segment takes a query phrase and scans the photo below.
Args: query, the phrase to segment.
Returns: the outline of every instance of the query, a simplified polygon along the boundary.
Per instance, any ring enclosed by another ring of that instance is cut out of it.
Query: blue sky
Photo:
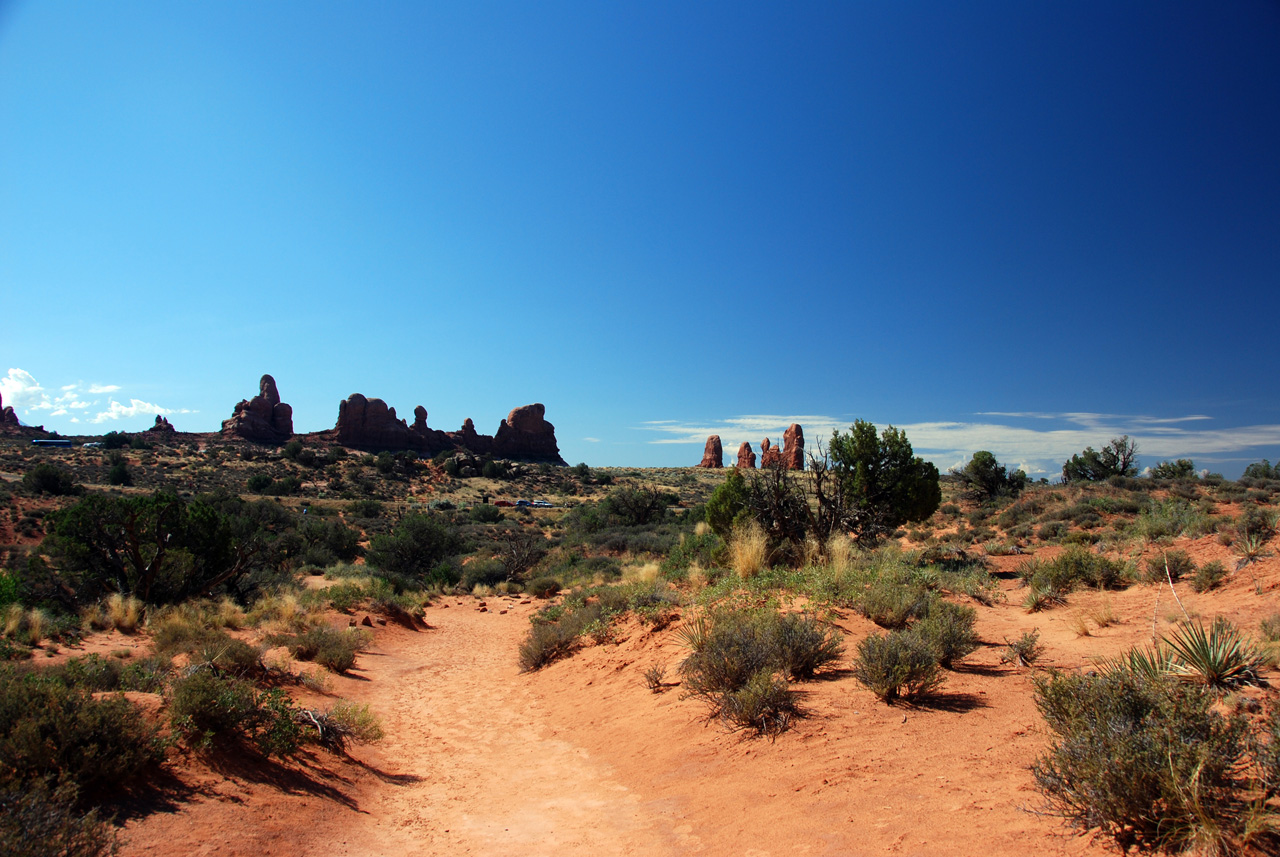
[[[1273,332],[1280,300],[1280,5],[1272,0],[1231,3],[421,3],[79,3],[50,1],[0,4],[0,392],[25,421],[69,432],[143,429],[162,411],[180,430],[212,431],[269,371],[304,432],[333,426],[339,400],[358,390],[451,431],[469,416],[486,433],[515,405],[544,401],[566,459],[600,465],[693,465],[707,433],[718,431],[728,452],[801,421],[811,441],[859,418],[906,428],[917,449],[946,469],[983,447],[1037,475],[1054,475],[1069,454],[1124,432],[1138,438],[1143,464],[1180,456],[1231,476],[1261,457],[1280,460],[1280,365]]]

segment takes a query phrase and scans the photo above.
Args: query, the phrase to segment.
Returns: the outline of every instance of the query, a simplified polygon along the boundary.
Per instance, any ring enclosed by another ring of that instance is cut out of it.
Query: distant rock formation
[[[260,393],[249,400],[243,400],[236,405],[231,418],[223,422],[221,431],[224,436],[237,437],[256,442],[277,443],[286,441],[293,436],[292,407],[281,401],[274,378],[270,375],[263,375],[260,381]]]
[[[804,470],[804,441],[802,427],[798,424],[791,424],[784,434],[781,458],[783,464],[788,470]]]
[[[3,399],[0,395],[0,429],[14,428],[18,428],[20,423],[12,406],[3,406]]]
[[[559,453],[553,425],[545,420],[545,407],[541,402],[512,409],[506,420],[502,421],[494,438],[492,446],[493,454],[504,458],[545,460],[565,464]]]
[[[761,447],[760,467],[763,469],[779,466],[782,462],[781,451],[778,447],[772,446],[769,438],[765,437],[763,441]]]
[[[756,465],[756,456],[751,447],[750,442],[743,442],[738,449],[736,468],[741,469],[755,469]]]
[[[710,435],[705,444],[704,453],[700,462],[696,467],[715,469],[723,468],[723,454],[721,438],[717,435]]]
[[[147,429],[145,433],[163,434],[166,435],[176,434],[176,430],[166,418],[161,415],[156,415],[155,423],[151,428]]]
[[[382,400],[354,393],[341,403],[334,435],[336,442],[344,446],[372,451],[393,450],[415,450],[432,455],[442,451],[458,449],[484,456],[545,461],[562,464],[552,424],[544,420],[545,408],[541,403],[523,406],[511,411],[507,419],[502,421],[495,437],[476,433],[473,421],[467,418],[459,431],[450,433],[430,428],[427,424],[428,411],[420,405],[414,409],[414,423],[410,425]]]

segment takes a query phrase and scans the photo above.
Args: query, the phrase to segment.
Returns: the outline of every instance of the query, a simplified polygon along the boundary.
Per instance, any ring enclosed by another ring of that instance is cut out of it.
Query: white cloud
[[[591,437],[585,437],[581,439],[586,442],[597,443],[601,442],[599,438]]]
[[[89,421],[93,423],[102,423],[107,421],[154,415],[168,415],[178,413],[192,413],[187,409],[169,409],[134,398],[132,398],[128,406],[109,398],[108,409],[99,413]]]
[[[23,410],[52,410],[54,406],[45,390],[30,373],[22,369],[10,368],[6,376],[0,379],[0,392],[6,405]]]
[[[122,388],[118,385],[108,385],[92,384],[89,388],[88,392],[91,394],[103,394],[117,392]]]

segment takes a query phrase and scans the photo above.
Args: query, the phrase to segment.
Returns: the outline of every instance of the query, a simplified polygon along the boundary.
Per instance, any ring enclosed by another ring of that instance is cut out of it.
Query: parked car
[[[514,503],[508,500],[502,499],[494,501],[493,505],[499,507],[511,507],[515,505]]]
[[[547,501],[541,500],[536,500],[532,502],[532,506],[536,508],[554,508],[553,504]]]
[[[532,505],[529,500],[519,499],[515,503],[515,507],[529,507]]]

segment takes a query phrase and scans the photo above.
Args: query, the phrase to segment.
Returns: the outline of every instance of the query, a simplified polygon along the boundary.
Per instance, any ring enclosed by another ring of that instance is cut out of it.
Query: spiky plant
[[[1157,645],[1151,648],[1134,648],[1116,658],[1102,659],[1098,664],[1106,671],[1126,670],[1150,681],[1160,679],[1172,672],[1176,660],[1173,651],[1168,647]]]
[[[1177,632],[1165,640],[1174,657],[1169,669],[1170,673],[1186,681],[1201,683],[1213,688],[1221,689],[1246,685],[1258,685],[1264,682],[1259,672],[1264,663],[1262,655],[1240,632],[1232,623],[1220,616],[1216,619],[1208,630],[1199,621],[1183,624]]]

